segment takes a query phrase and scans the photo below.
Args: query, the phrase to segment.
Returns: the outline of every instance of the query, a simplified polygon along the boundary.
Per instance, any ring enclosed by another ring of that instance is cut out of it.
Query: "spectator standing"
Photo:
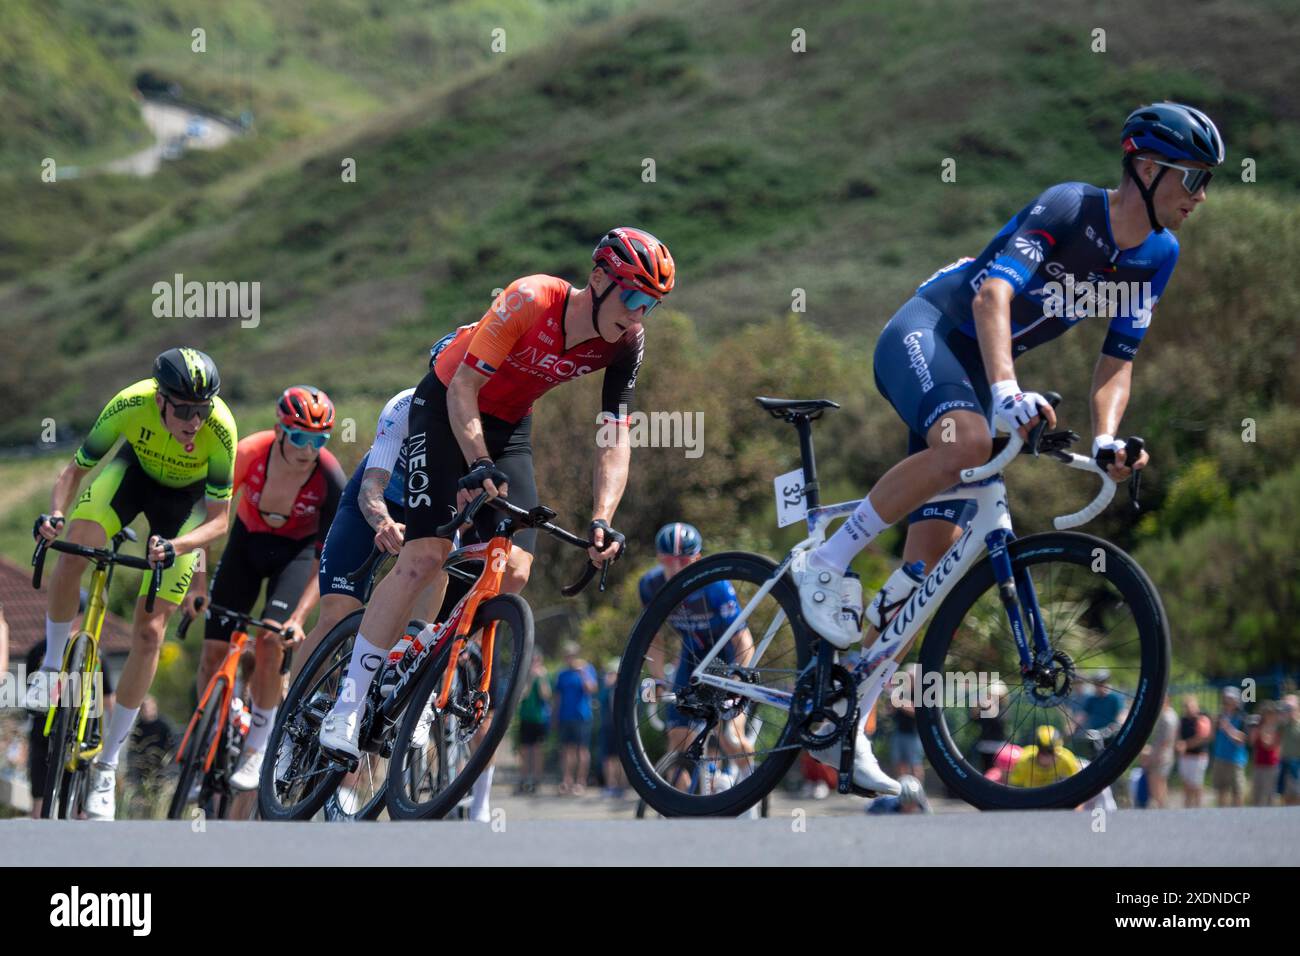
[[[626,782],[618,755],[617,741],[614,730],[614,693],[620,661],[615,657],[607,662],[599,690],[599,703],[600,719],[599,736],[605,796],[620,799],[624,794]]]
[[[978,706],[971,708],[970,717],[978,723],[980,736],[976,748],[981,764],[981,772],[985,773],[994,768],[997,756],[1007,745],[1006,718],[1006,710],[1008,698],[1008,687],[1003,681],[997,680],[990,684],[987,698],[983,703],[988,706]]]
[[[1141,763],[1149,791],[1149,801],[1162,810],[1167,807],[1168,779],[1174,763],[1175,750],[1179,729],[1179,719],[1166,694],[1158,720],[1143,755]]]
[[[1090,758],[1095,755],[1095,748],[1089,740],[1089,731],[1095,731],[1100,734],[1101,740],[1107,744],[1120,727],[1126,715],[1125,698],[1109,686],[1110,672],[1104,668],[1097,671],[1093,679],[1093,693],[1084,699],[1080,712],[1078,725],[1075,730],[1075,749],[1088,754]]]
[[[1245,768],[1247,761],[1247,736],[1245,730],[1245,719],[1241,709],[1241,694],[1235,686],[1224,687],[1222,694],[1222,710],[1217,722],[1212,751],[1214,762],[1212,770],[1212,781],[1218,806],[1241,806],[1244,798],[1245,784]]]
[[[577,642],[568,642],[565,646],[566,667],[558,672],[555,681],[555,713],[561,746],[562,780],[559,789],[561,794],[582,795],[589,771],[592,716],[592,699],[598,688],[596,671],[592,665],[581,658]]]
[[[542,775],[544,762],[544,746],[551,718],[551,689],[544,661],[539,656],[534,656],[531,667],[529,688],[522,699],[519,707],[522,774],[518,789],[520,794],[533,794]]]
[[[1280,732],[1280,759],[1281,775],[1279,781],[1279,789],[1285,805],[1290,806],[1300,805],[1300,698],[1295,693],[1283,698]]]
[[[1278,787],[1280,770],[1281,740],[1279,721],[1279,708],[1271,703],[1264,707],[1258,723],[1251,727],[1249,736],[1253,757],[1253,769],[1251,785],[1251,798],[1253,806],[1269,806]]]
[[[1184,787],[1184,806],[1190,808],[1200,807],[1209,757],[1208,750],[1213,733],[1213,725],[1209,717],[1201,712],[1197,698],[1191,694],[1184,696],[1179,731],[1179,738],[1175,745],[1178,756],[1178,771]]]
[[[894,731],[891,741],[891,753],[895,778],[909,775],[919,779],[924,777],[923,749],[917,728],[914,702],[919,695],[918,683],[919,677],[918,665],[912,664],[907,667],[902,685],[903,694],[893,696],[894,710]]]

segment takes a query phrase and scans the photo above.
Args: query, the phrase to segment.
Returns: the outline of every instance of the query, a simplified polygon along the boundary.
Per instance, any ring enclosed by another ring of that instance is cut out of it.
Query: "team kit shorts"
[[[160,484],[143,470],[130,444],[124,444],[118,453],[83,492],[68,521],[87,520],[99,524],[108,540],[143,513],[148,521],[150,534],[172,539],[193,530],[207,519],[207,511],[203,479],[185,487],[173,488]],[[182,603],[189,587],[198,558],[197,552],[177,554],[172,566],[164,571],[158,597],[176,605]],[[139,590],[140,597],[147,594],[151,576],[144,573]]]

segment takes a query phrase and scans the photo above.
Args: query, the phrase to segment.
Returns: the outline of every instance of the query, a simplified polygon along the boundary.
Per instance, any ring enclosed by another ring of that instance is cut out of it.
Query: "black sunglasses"
[[[178,419],[182,421],[189,421],[197,415],[201,420],[206,420],[211,414],[213,407],[212,403],[190,403],[174,401],[171,397],[163,394],[164,402],[172,407]]]

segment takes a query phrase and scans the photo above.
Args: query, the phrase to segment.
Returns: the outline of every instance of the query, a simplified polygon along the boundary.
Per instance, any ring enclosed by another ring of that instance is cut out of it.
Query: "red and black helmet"
[[[604,268],[623,285],[646,293],[659,300],[672,290],[675,282],[675,265],[667,246],[646,231],[630,227],[616,227],[608,232],[593,250],[592,261]]]
[[[333,403],[325,392],[312,386],[298,385],[285,389],[277,404],[277,416],[280,424],[287,428],[310,432],[327,432],[332,429],[335,418],[335,408]]]

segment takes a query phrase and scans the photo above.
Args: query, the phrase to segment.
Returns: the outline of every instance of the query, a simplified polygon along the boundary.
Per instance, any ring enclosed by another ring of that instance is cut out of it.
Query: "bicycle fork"
[[[993,568],[999,596],[1017,648],[1022,674],[1031,671],[1035,663],[1047,660],[1051,652],[1032,580],[1026,567],[1013,568],[1009,553],[1009,545],[1015,538],[1010,530],[999,528],[986,535],[986,545]],[[1027,630],[1032,633],[1032,651]]]

